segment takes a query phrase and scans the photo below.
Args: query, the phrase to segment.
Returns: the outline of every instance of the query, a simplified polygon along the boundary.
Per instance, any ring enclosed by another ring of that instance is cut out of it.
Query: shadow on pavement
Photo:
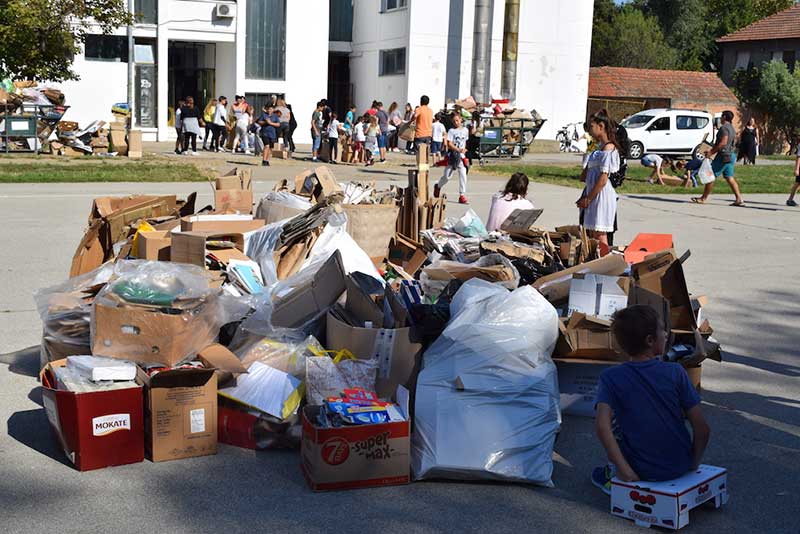
[[[8,435],[20,443],[64,465],[71,467],[58,443],[53,435],[44,409],[35,409],[33,410],[19,411],[11,415],[7,422]]]
[[[0,363],[4,363],[8,365],[11,372],[22,375],[32,377],[38,377],[40,361],[40,353],[39,344],[5,354],[0,354]]]

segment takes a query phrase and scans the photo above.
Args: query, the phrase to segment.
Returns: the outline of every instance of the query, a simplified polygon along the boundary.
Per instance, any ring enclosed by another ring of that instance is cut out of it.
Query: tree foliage
[[[120,26],[130,22],[125,0],[0,0],[0,79],[9,78],[44,79],[52,81],[60,81],[79,78],[72,68],[72,58],[78,53],[87,33],[108,33]]]
[[[760,67],[756,67],[746,70],[740,70],[735,73],[735,85],[734,90],[740,100],[748,107],[759,111],[767,115],[771,124],[778,128],[783,134],[793,150],[800,142],[800,63],[796,65],[792,72],[783,61],[772,61]]]
[[[613,9],[610,14],[610,18],[595,26],[594,31],[591,61],[593,66],[609,65],[622,67],[668,69],[675,68],[677,56],[674,49],[667,44],[663,33],[656,18],[651,16],[646,16],[642,11],[631,6],[626,6],[620,9]],[[596,2],[601,4],[606,2]]]

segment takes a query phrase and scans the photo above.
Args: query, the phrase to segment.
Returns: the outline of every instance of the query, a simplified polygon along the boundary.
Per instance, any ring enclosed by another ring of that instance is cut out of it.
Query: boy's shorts
[[[715,157],[712,163],[712,170],[716,178],[721,176],[727,179],[731,179],[734,175],[734,162],[732,161],[727,163],[723,162],[720,157]]]
[[[363,147],[364,143],[360,141],[356,141],[354,144],[354,150],[358,150],[359,151],[363,149]]]
[[[313,129],[312,131],[312,150],[317,152],[320,148],[321,144],[321,136],[317,135],[314,134]]]
[[[378,148],[386,148],[387,146],[387,135],[382,133],[377,137]]]
[[[265,136],[261,136],[262,142],[263,142],[265,147],[269,147],[271,149],[273,148],[277,138],[273,138]]]
[[[442,146],[442,142],[432,141],[431,146],[431,152],[434,154],[438,154],[441,152]]]
[[[800,174],[796,175],[795,179],[796,183],[800,184]]]

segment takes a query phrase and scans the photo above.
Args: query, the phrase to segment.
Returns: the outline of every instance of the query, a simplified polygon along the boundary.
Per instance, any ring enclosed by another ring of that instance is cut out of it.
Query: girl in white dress
[[[604,109],[590,116],[589,123],[589,133],[597,142],[598,149],[589,156],[581,176],[581,181],[586,184],[582,194],[576,203],[577,207],[584,210],[584,225],[590,236],[597,239],[608,246],[608,239],[607,232],[614,232],[614,221],[617,205],[616,193],[607,176],[619,170],[620,161],[616,138],[616,125]]]

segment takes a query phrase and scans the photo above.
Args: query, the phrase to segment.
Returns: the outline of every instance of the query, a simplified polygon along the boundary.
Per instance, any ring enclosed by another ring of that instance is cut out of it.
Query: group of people
[[[197,155],[197,138],[202,137],[202,150],[217,152],[233,151],[251,155],[255,152],[262,154],[262,165],[268,166],[272,149],[280,136],[290,151],[295,151],[293,133],[297,126],[291,106],[279,97],[264,105],[258,115],[243,95],[236,95],[233,103],[229,108],[227,99],[224,95],[210,100],[202,111],[196,106],[192,96],[179,100],[175,109],[175,127],[177,135],[175,146],[175,153]]]

